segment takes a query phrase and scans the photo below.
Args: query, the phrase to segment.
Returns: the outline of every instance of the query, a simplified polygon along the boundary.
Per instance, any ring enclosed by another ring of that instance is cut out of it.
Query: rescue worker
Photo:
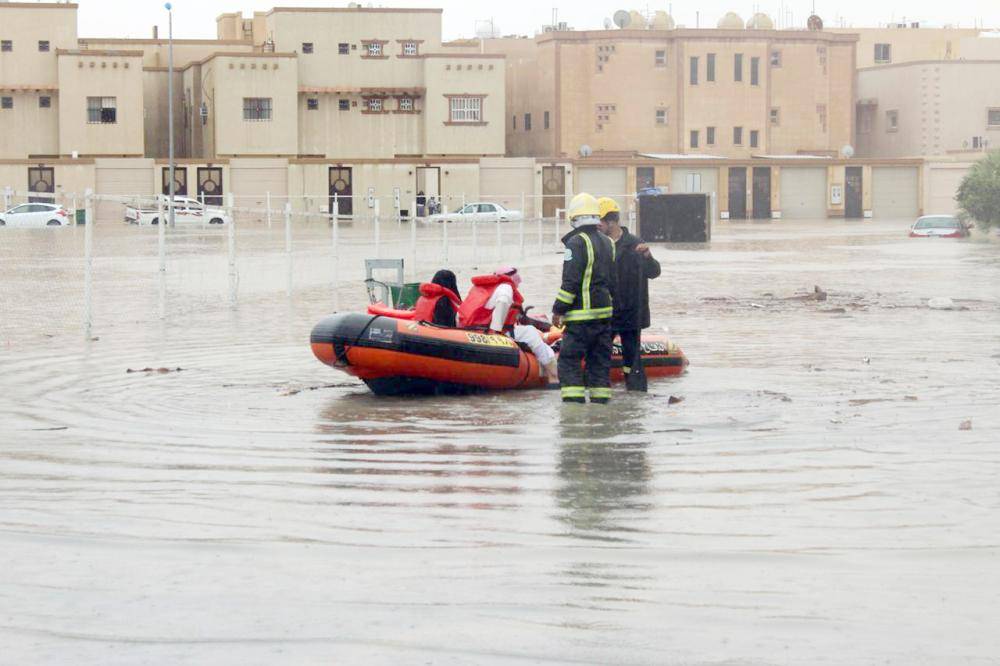
[[[591,402],[604,404],[610,400],[610,371],[613,339],[611,323],[615,288],[615,248],[609,238],[599,232],[600,212],[597,200],[591,194],[581,193],[572,198],[567,215],[574,230],[562,238],[565,248],[561,287],[553,306],[553,323],[557,326],[566,323],[558,364],[563,402],[585,403],[588,388]],[[580,366],[585,360],[586,372]]]
[[[648,289],[648,281],[657,278],[661,272],[660,264],[653,257],[648,246],[621,224],[619,205],[613,198],[603,197],[598,200],[601,219],[600,231],[605,234],[615,243],[617,287],[612,324],[614,334],[619,336],[622,350],[623,370],[627,390],[646,392],[646,378],[641,356],[641,330],[650,326],[650,315]]]
[[[557,383],[559,378],[555,352],[544,341],[539,330],[533,326],[521,325],[518,321],[523,310],[523,298],[518,289],[522,280],[516,268],[507,266],[499,268],[491,275],[476,276],[472,278],[473,287],[459,309],[459,326],[463,328],[485,328],[488,333],[510,334],[516,342],[525,344],[536,357],[550,383]]]

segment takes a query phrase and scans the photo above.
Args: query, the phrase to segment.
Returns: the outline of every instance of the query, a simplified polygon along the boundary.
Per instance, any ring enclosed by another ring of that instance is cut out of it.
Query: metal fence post
[[[4,202],[4,211],[9,210],[12,206],[12,198],[13,194],[12,189],[9,185],[4,188],[3,198]]]
[[[85,195],[84,267],[84,317],[85,339],[90,340],[92,336],[92,285],[93,281],[92,270],[92,251],[94,218],[93,214],[94,202],[94,195],[92,189],[87,189]]]
[[[538,222],[537,228],[538,244],[538,250],[539,254],[542,254],[544,245],[543,222],[543,218],[540,214],[537,218]]]
[[[502,244],[502,223],[498,214],[496,225],[496,259],[497,263],[501,263],[504,261]]]
[[[272,210],[271,208],[272,204],[271,197],[271,193],[268,191],[266,194],[266,220],[268,228],[272,228]]]
[[[374,233],[375,257],[380,258],[381,254],[380,221],[380,202],[378,198],[375,198],[373,208],[374,221],[373,219]]]
[[[284,215],[285,219],[285,247],[287,274],[287,278],[286,291],[289,298],[292,296],[293,286],[292,240],[292,213],[291,202],[286,202]]]
[[[444,218],[441,222],[442,228],[442,241],[443,265],[447,266],[449,263],[449,240],[448,227],[449,223]],[[446,217],[448,213],[448,209],[447,205],[442,205],[442,212]]]
[[[236,257],[236,222],[231,213],[232,205],[232,198],[230,198],[230,218],[227,231],[228,259],[229,291],[229,299],[231,306],[235,306],[237,301],[237,280]],[[232,197],[232,193],[228,196]]]
[[[417,276],[417,228],[416,201],[414,198],[413,203],[413,212],[410,217],[410,256],[412,260],[411,271],[411,278],[415,280]]]
[[[164,216],[164,203],[162,195],[157,195],[158,235],[159,283],[159,315],[161,320],[166,318],[166,286],[165,282],[166,278],[166,264],[165,241],[166,236],[165,232],[167,222]]]
[[[473,215],[472,224],[472,266],[478,266],[478,223]]]
[[[339,265],[340,261],[339,248],[339,203],[335,195],[332,212],[333,213],[332,226],[332,235],[333,255],[334,259],[332,287],[333,293],[333,305],[335,313],[339,308]]]

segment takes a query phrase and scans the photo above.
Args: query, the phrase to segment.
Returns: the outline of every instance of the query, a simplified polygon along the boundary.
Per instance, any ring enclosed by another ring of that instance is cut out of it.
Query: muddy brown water
[[[492,394],[464,398],[378,399],[356,381],[316,362],[307,347],[310,327],[332,307],[323,253],[300,258],[294,298],[285,296],[281,232],[262,229],[241,239],[240,302],[232,309],[227,300],[224,232],[171,232],[166,320],[157,317],[155,230],[99,228],[96,237],[93,340],[82,339],[82,233],[78,230],[2,231],[0,243],[0,663],[305,663],[988,664],[1000,655],[996,610],[1000,595],[1000,243],[978,235],[969,240],[909,240],[903,222],[789,222],[720,226],[710,247],[653,247],[665,270],[652,288],[654,326],[666,326],[692,360],[687,376],[653,383],[648,396],[617,392],[610,408],[562,406],[555,392]],[[555,253],[525,267],[527,300],[547,307],[557,287],[559,260]],[[339,291],[344,308],[363,304],[359,282]],[[816,286],[827,292],[826,301],[792,299]],[[953,298],[957,310],[928,309],[934,297]],[[318,227],[302,236],[320,246],[327,231]],[[163,367],[181,372],[126,372]]]

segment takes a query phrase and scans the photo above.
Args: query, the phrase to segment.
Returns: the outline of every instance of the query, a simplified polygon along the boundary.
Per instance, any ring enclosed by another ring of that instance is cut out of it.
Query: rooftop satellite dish
[[[612,28],[613,24],[612,20],[609,18],[605,18],[603,22],[604,28],[605,30],[609,30]]]
[[[807,26],[809,30],[814,31],[819,31],[823,30],[823,22],[821,18],[817,15],[813,14],[808,18],[807,22]]]
[[[588,144],[584,144],[580,146],[579,151],[580,156],[585,158],[590,156],[594,153],[592,149]]]
[[[613,16],[613,22],[621,29],[626,28],[631,22],[631,17],[629,12],[625,10],[617,10]]]
[[[845,158],[849,159],[853,157],[855,152],[853,146],[846,144],[841,149],[841,153]]]

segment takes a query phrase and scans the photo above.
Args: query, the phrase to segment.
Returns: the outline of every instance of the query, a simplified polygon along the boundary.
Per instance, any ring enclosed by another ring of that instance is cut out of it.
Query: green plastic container
[[[389,285],[394,308],[401,309],[411,308],[415,306],[420,295],[419,292],[420,283],[405,283],[401,285]]]
[[[86,225],[86,208],[78,208],[74,211],[75,225]]]

